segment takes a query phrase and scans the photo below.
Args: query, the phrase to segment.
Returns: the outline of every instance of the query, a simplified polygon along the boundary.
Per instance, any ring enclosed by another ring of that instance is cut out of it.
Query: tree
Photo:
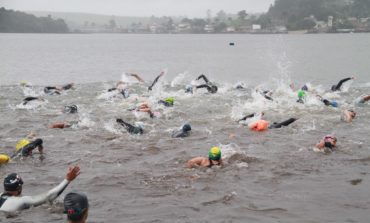
[[[245,19],[248,15],[246,12],[246,10],[241,10],[243,11],[239,11],[238,14],[238,18],[241,20],[245,20]]]

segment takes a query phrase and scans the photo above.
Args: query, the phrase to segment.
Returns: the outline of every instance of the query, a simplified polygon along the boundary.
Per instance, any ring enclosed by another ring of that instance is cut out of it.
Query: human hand
[[[69,182],[73,181],[80,173],[80,168],[77,164],[76,166],[70,166],[67,173],[65,177],[65,179]]]

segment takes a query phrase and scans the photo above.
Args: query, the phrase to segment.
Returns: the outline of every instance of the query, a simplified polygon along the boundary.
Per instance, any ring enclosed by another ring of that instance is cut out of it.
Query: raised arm
[[[71,181],[73,181],[80,173],[80,169],[78,165],[71,167],[70,166],[64,180],[57,186],[45,193],[33,196],[25,196],[21,198],[26,206],[37,206],[45,203],[48,201],[50,202],[54,200],[64,191]]]
[[[133,73],[128,74],[133,77],[139,81],[140,82],[144,82],[142,83],[146,82],[139,76],[140,75]]]

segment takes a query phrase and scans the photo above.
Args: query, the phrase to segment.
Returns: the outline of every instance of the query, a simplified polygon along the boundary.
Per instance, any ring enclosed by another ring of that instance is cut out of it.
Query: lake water
[[[23,195],[37,194],[51,188],[62,180],[69,165],[79,163],[83,172],[52,205],[45,205],[27,210],[11,219],[0,218],[0,222],[66,222],[62,211],[62,200],[66,192],[73,190],[85,192],[90,200],[89,222],[228,222],[368,222],[370,169],[369,127],[370,121],[370,105],[356,107],[353,102],[359,95],[370,94],[370,34],[322,35],[104,35],[0,34],[0,153],[11,154],[17,141],[31,132],[44,140],[45,159],[40,159],[38,154],[0,167],[0,179],[10,172],[18,172],[25,180]],[[239,124],[235,121],[248,113],[264,111],[266,120],[273,122],[295,117],[300,119],[288,127],[258,133],[252,132],[245,126]],[[126,80],[125,72],[139,73],[148,83],[163,70],[166,74],[149,94],[146,86],[130,79],[128,86],[131,96],[127,99],[105,92],[119,80]],[[220,146],[227,162],[223,168],[199,169],[186,169],[183,164],[194,156],[205,156],[213,145]],[[193,95],[184,94],[184,85],[203,83],[194,79],[202,73],[219,86],[219,93],[210,95],[200,89]],[[331,133],[338,137],[338,149],[329,155],[313,152],[312,148],[325,135]],[[146,133],[140,136],[132,136],[114,122],[117,117],[132,123],[142,121]],[[143,101],[148,101],[161,116],[153,119],[128,110]],[[63,84],[75,81],[76,89],[57,95],[44,95],[43,86]],[[187,122],[191,124],[193,129],[191,136],[184,139],[171,139],[171,132]],[[353,107],[359,114],[350,125],[340,121],[341,110]],[[296,90],[306,82],[310,87],[306,104],[296,103],[297,95]],[[334,93],[327,91],[341,79],[353,76],[357,78],[344,85],[343,92]],[[47,125],[57,121],[69,121],[77,123],[68,129],[48,129]],[[28,96],[43,96],[46,102],[22,106],[22,99]],[[325,107],[314,94],[339,102],[340,108]],[[272,89],[274,101],[268,101],[255,91],[256,85],[260,89]],[[175,107],[167,109],[156,102],[169,96],[175,97]],[[67,115],[60,112],[65,105],[78,104],[79,113]],[[31,88],[18,86],[23,81],[33,84]],[[235,89],[235,84],[244,85],[245,89]],[[293,82],[295,91],[288,87]]]

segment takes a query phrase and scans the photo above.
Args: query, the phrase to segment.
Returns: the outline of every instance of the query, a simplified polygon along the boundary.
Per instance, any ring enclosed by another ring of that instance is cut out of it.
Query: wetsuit
[[[190,135],[191,127],[189,124],[185,124],[180,130],[174,132],[173,131],[172,138],[181,138],[186,137]]]
[[[158,103],[161,104],[162,104],[166,107],[172,107],[173,105],[173,103],[169,103],[169,102],[163,100],[159,100]]]
[[[218,87],[213,84],[208,80],[206,76],[202,74],[202,75],[199,76],[196,80],[204,79],[203,80],[207,83],[205,84],[204,84],[196,86],[197,89],[202,88],[206,88],[209,93],[213,93],[212,94],[217,92],[218,91]]]
[[[73,86],[73,84],[69,84],[65,85],[61,88],[64,90],[68,90],[72,88]]]
[[[39,98],[37,97],[25,97],[27,98],[23,99],[23,105],[25,105],[29,102],[35,100],[39,100]]]
[[[78,107],[75,105],[69,105],[71,106],[66,106],[64,107],[64,111],[62,112],[72,114],[74,113],[77,113],[78,111]]]
[[[143,129],[140,127],[131,125],[131,124],[125,122],[121,119],[116,119],[117,123],[121,124],[130,134],[143,134]]]
[[[158,81],[159,79],[163,74],[161,74],[157,76],[151,85],[151,86],[148,87],[148,91],[151,91],[154,86]]]
[[[270,96],[266,95],[271,92],[268,90],[261,92],[261,94],[268,100],[273,101],[273,100]]]
[[[8,212],[12,212],[19,211],[25,209],[27,209],[33,206],[37,206],[43,204],[47,202],[51,202],[57,198],[65,189],[68,185],[69,183],[65,178],[59,185],[45,193],[34,196],[21,196],[23,197],[12,196],[6,193],[1,194],[0,197],[0,211]]]
[[[47,94],[57,94],[59,95],[60,93],[58,89],[54,86],[48,86],[44,88],[44,92]]]
[[[12,158],[17,157],[19,155],[23,156],[27,156],[31,155],[33,150],[39,147],[40,148],[42,149],[43,147],[43,140],[38,138],[32,142],[26,145],[22,148],[16,152],[10,157]]]
[[[333,85],[331,89],[333,91],[340,91],[341,89],[341,87],[343,84],[344,83],[352,79],[353,78],[347,78],[340,80],[338,84],[337,85]]]
[[[253,114],[247,115],[237,121],[237,122],[244,121],[247,119],[255,117],[256,115],[254,112]]]
[[[129,97],[129,93],[128,89],[126,89],[120,90],[114,87],[115,88],[111,88],[106,91],[111,92],[117,90],[122,94],[124,98],[128,98]]]
[[[280,128],[284,126],[288,126],[289,125],[297,120],[296,118],[291,118],[289,119],[284,121],[280,123],[274,123],[268,127],[270,128],[268,129],[279,128]]]

